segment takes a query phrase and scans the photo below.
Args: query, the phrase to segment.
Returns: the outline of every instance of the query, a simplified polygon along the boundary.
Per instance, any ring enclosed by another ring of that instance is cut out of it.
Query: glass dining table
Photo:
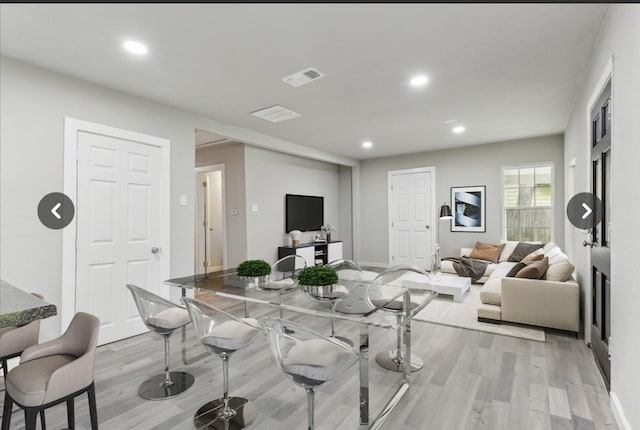
[[[359,343],[359,415],[360,429],[379,429],[393,410],[399,403],[410,387],[412,379],[410,366],[403,366],[399,383],[397,388],[375,417],[370,417],[369,352],[369,335],[372,327],[394,330],[402,329],[403,336],[403,357],[411,357],[411,320],[421,310],[428,305],[437,293],[429,290],[420,290],[417,295],[415,289],[409,289],[400,285],[380,285],[362,281],[339,281],[349,292],[348,296],[359,297],[370,295],[384,296],[383,303],[365,313],[351,314],[337,312],[325,303],[311,298],[298,285],[285,294],[281,294],[276,291],[265,291],[244,282],[234,269],[166,280],[165,284],[181,288],[183,298],[187,295],[187,290],[204,291],[215,296],[243,304],[246,317],[254,307],[268,307],[297,314],[327,318],[332,318],[354,324],[358,333]],[[402,302],[402,314],[401,318],[384,310],[385,303]],[[183,350],[183,360],[187,362]],[[183,344],[185,337],[185,331],[183,331]]]

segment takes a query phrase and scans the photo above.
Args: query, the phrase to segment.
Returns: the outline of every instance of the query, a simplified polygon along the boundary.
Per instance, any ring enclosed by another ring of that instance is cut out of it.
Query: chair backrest
[[[269,277],[271,281],[280,281],[287,278],[296,279],[299,272],[307,266],[306,261],[301,255],[288,255],[275,262],[271,267],[272,271]]]
[[[348,345],[334,338],[323,336],[307,327],[288,320],[267,317],[262,319],[261,322],[266,331],[267,336],[272,354],[279,368],[297,384],[307,387],[315,386],[336,378],[345,372],[358,361],[359,355]]]
[[[362,278],[362,270],[360,266],[353,261],[349,260],[340,259],[327,263],[327,266],[333,268],[338,275],[339,280],[354,281],[360,281]]]
[[[165,299],[145,289],[132,284],[126,284],[127,287],[131,293],[138,310],[144,322],[145,321],[156,316],[159,313],[167,309],[174,308],[182,308],[181,306]]]
[[[264,330],[256,319],[250,318],[239,318],[211,305],[195,299],[183,297],[182,301],[186,307],[197,336],[203,345],[212,352],[217,355],[227,355],[237,350],[244,348],[249,345],[255,336],[260,333],[264,333]]]
[[[396,265],[388,268],[379,274],[372,282],[367,291],[366,300],[373,306],[378,306],[387,299],[391,299],[398,291],[394,288],[384,288],[387,286],[392,286],[403,287],[402,280],[410,276],[412,281],[411,285],[423,284],[426,288],[409,288],[409,292],[413,301],[419,301],[426,295],[433,293],[429,288],[430,277],[426,271],[415,266],[407,265]],[[393,300],[393,304],[385,307],[386,309],[401,310],[402,306],[403,297],[399,297]]]
[[[99,332],[100,324],[99,319],[93,315],[82,312],[76,313],[62,337],[63,341],[63,354],[71,355],[77,358],[87,354],[95,354]]]
[[[13,326],[0,329],[0,356],[11,356],[16,354],[33,345],[39,344],[40,319],[37,319],[29,323],[21,326]],[[37,293],[32,292],[31,295],[43,300],[43,296]]]

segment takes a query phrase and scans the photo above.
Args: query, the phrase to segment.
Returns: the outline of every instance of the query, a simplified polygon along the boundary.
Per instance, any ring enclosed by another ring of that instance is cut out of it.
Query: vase
[[[269,275],[265,275],[263,276],[240,276],[240,277],[244,282],[246,286],[246,288],[259,288],[263,286],[268,280],[269,279]]]
[[[327,233],[326,235],[326,239],[327,243],[330,242],[331,242],[331,233]]]

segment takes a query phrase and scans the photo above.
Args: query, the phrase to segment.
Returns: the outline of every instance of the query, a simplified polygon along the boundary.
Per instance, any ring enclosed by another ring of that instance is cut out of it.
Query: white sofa
[[[569,267],[572,273],[573,267],[557,245],[550,243],[543,248],[545,256],[549,257],[550,266],[543,279],[531,279],[504,277],[518,263],[506,261],[514,246],[506,246],[497,263],[490,263],[484,275],[478,282],[483,284],[480,294],[481,304],[477,309],[478,321],[498,323],[504,321],[534,325],[576,332],[579,332],[579,286],[572,275],[569,279],[560,281],[546,279],[546,274],[553,275],[553,279],[565,279],[566,274],[559,278],[555,276],[561,268],[565,273]],[[456,274],[452,262],[444,260],[441,267],[444,273]],[[471,248],[462,248],[460,256],[470,255]],[[563,264],[562,268],[555,265]]]

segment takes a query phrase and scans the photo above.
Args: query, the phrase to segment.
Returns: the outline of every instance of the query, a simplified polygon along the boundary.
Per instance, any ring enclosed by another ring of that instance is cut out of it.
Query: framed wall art
[[[451,223],[451,232],[486,232],[485,212],[486,214],[485,200],[486,186],[467,186],[465,187],[451,187],[451,197],[453,216]]]

